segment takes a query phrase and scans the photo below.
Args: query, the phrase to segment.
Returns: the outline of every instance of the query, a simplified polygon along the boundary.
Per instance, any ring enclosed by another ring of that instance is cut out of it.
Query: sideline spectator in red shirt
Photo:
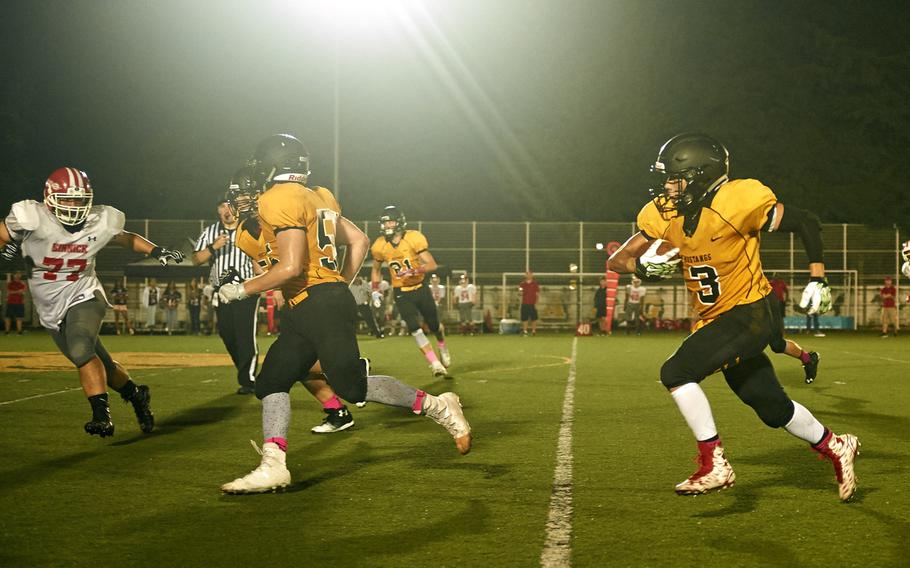
[[[896,291],[891,277],[885,277],[884,286],[880,290],[880,295],[882,303],[882,317],[881,315],[882,326],[881,337],[889,337],[888,330],[890,324],[895,328],[893,334],[896,335],[898,319],[896,303],[895,301],[896,295]]]
[[[532,271],[527,271],[525,280],[520,283],[519,287],[521,291],[522,298],[520,311],[520,315],[522,323],[522,334],[528,335],[528,323],[530,322],[530,334],[535,336],[538,317],[536,306],[539,296],[539,285],[534,279]]]
[[[5,334],[9,334],[11,328],[12,320],[15,319],[17,332],[21,336],[23,332],[23,326],[25,295],[27,288],[26,283],[22,281],[22,276],[21,272],[14,272],[12,279],[7,282],[7,300],[4,323]]]

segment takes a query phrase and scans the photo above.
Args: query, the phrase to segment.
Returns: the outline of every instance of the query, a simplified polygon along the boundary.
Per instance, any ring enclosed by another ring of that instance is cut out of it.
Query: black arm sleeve
[[[799,234],[804,246],[810,263],[823,263],[823,247],[821,235],[821,224],[819,219],[814,213],[791,206],[785,206],[784,214],[780,221],[778,229],[784,231]]]

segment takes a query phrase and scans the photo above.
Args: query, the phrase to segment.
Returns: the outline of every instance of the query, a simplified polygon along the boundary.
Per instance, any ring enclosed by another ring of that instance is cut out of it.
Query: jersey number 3
[[[330,270],[337,271],[337,250],[335,244],[335,236],[338,213],[330,209],[317,209],[318,241],[318,246],[323,256],[320,259],[321,266]]]
[[[700,287],[697,293],[700,303],[707,305],[713,305],[719,298],[721,291],[717,273],[714,267],[707,265],[693,266],[689,267],[689,274],[692,279],[698,281]]]

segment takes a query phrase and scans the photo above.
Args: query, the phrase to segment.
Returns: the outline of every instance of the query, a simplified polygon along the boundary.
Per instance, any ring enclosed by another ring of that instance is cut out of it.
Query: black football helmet
[[[248,165],[252,168],[252,181],[262,192],[269,185],[276,182],[294,182],[305,184],[310,173],[309,164],[309,153],[301,141],[292,135],[288,134],[275,134],[263,140],[258,146]]]
[[[256,214],[258,193],[257,186],[253,180],[254,172],[252,167],[248,165],[239,169],[231,178],[226,194],[226,198],[236,217],[243,218]]]
[[[383,235],[388,239],[393,238],[396,233],[403,234],[407,227],[407,222],[404,214],[397,206],[391,205],[386,207],[379,219],[380,229]],[[390,221],[395,221],[396,225],[393,227],[387,227],[386,224]]]
[[[679,215],[685,215],[698,209],[708,196],[729,179],[729,153],[723,144],[711,137],[701,133],[685,133],[673,137],[660,148],[656,162],[651,166],[651,171],[655,176],[654,185],[648,190],[661,213],[671,213]],[[667,182],[686,180],[686,186],[682,191],[671,193],[666,188]]]

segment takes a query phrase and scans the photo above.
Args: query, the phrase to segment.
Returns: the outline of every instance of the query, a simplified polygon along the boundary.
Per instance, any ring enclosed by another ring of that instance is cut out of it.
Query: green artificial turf
[[[534,566],[540,563],[556,458],[556,444],[574,336],[544,335],[528,338],[513,336],[450,337],[454,380],[435,380],[410,337],[362,341],[376,373],[389,374],[428,392],[458,391],[475,432],[475,446],[469,456],[459,456],[448,433],[429,419],[373,403],[362,409],[352,408],[357,425],[348,431],[320,437],[309,433],[323,413],[301,385],[293,389],[294,413],[288,458],[294,484],[283,494],[221,496],[218,486],[255,468],[259,459],[247,440],[261,442],[259,403],[254,397],[238,396],[232,368],[212,367],[132,370],[135,381],[150,385],[159,428],[142,436],[129,406],[114,400],[115,437],[101,440],[81,431],[91,412],[79,389],[75,372],[0,372],[0,404],[0,423],[0,566],[66,565],[71,566]],[[672,486],[694,471],[695,446],[687,427],[657,378],[660,365],[684,337],[678,334],[579,338],[574,418],[571,559],[574,566],[696,566],[708,561],[734,566],[901,566],[908,555],[910,399],[905,383],[910,361],[910,339],[834,333],[825,338],[795,338],[823,355],[817,382],[805,386],[798,361],[771,354],[785,390],[833,430],[857,434],[863,445],[857,468],[861,486],[853,503],[839,503],[833,469],[787,432],[767,429],[716,375],[703,382],[738,480],[732,489],[699,497],[676,497]],[[212,337],[104,337],[110,352],[222,353],[221,341]],[[47,335],[0,337],[0,351],[55,351]]]

